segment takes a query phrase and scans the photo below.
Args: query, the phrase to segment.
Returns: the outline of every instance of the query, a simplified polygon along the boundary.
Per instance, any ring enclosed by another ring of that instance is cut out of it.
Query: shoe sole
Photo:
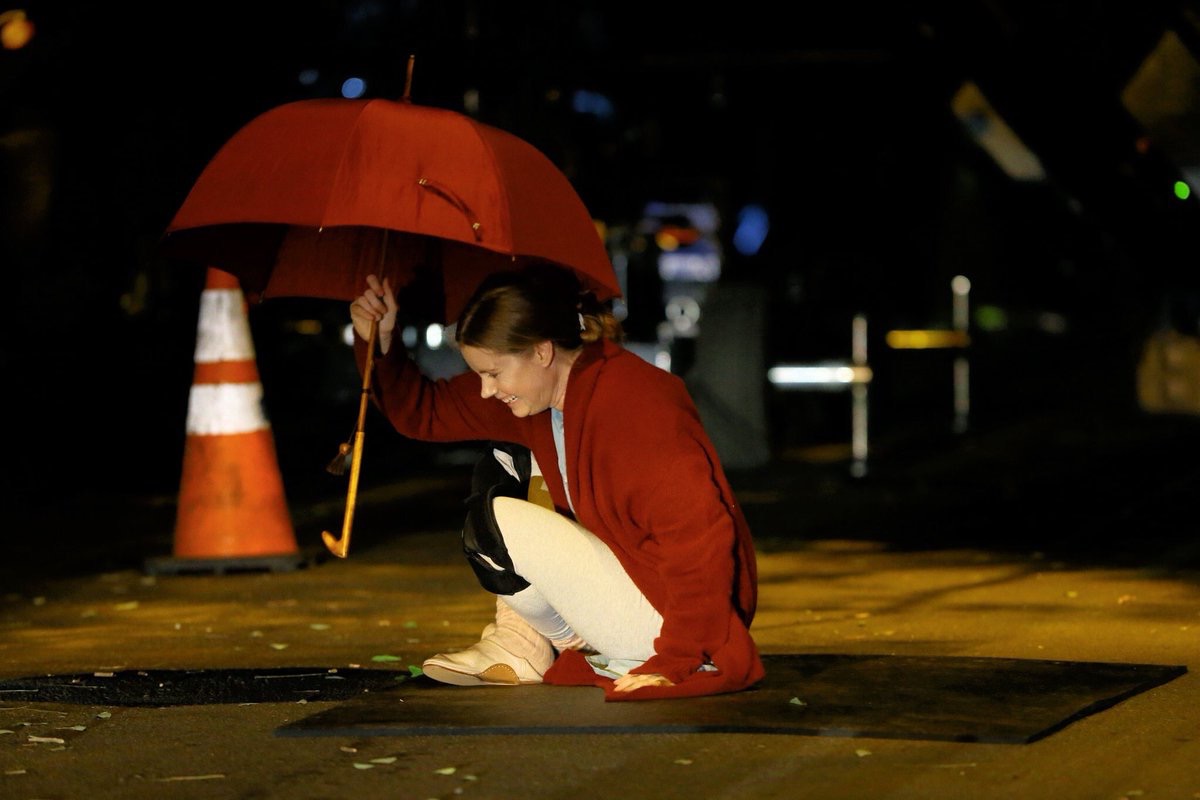
[[[456,670],[443,664],[425,662],[422,666],[423,674],[439,682],[460,686],[507,686],[534,685],[542,683],[541,679],[534,681],[521,681],[514,670],[509,665],[497,663],[478,673],[468,673]]]

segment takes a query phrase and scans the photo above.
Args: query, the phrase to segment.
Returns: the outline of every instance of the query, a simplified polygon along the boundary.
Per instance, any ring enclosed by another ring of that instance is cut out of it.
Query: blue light
[[[366,92],[366,84],[361,78],[351,77],[344,81],[341,88],[342,96],[348,99],[355,99],[360,97]]]
[[[593,115],[600,119],[611,119],[614,114],[614,108],[610,99],[604,95],[586,90],[577,90],[572,97],[572,108],[577,113]]]
[[[738,213],[737,224],[733,237],[733,244],[736,250],[743,255],[751,256],[757,253],[764,241],[769,231],[769,218],[765,209],[757,204],[751,204],[746,206]]]

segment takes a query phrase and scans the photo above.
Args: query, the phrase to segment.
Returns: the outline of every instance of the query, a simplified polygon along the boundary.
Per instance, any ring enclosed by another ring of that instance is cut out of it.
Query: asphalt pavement
[[[968,656],[1183,665],[1188,673],[1028,744],[984,744],[910,739],[722,733],[280,738],[276,730],[337,703],[276,702],[138,707],[31,702],[0,696],[0,798],[561,798],[600,793],[631,798],[1200,798],[1200,548],[1194,510],[1200,425],[1195,418],[1083,411],[1032,414],[969,433],[910,429],[874,442],[869,471],[860,478],[849,474],[846,448],[839,444],[783,449],[768,465],[731,476],[758,539],[761,595],[753,632],[764,653]],[[349,559],[316,558],[296,571],[185,575],[148,575],[145,560],[170,553],[174,515],[173,496],[79,491],[25,507],[14,517],[0,574],[0,678],[129,670],[390,666],[402,671],[429,654],[469,644],[488,620],[492,605],[460,558],[457,536],[467,475],[464,452],[446,450],[421,461],[377,458],[364,472]],[[341,525],[345,484],[289,463],[284,467],[298,545],[305,554],[321,554],[320,531]]]

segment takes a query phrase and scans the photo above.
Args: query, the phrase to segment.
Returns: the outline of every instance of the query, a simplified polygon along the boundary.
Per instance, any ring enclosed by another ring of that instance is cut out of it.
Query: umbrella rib
[[[482,232],[482,225],[468,205],[450,190],[431,181],[425,177],[421,177],[418,181],[419,185],[441,197],[455,207],[466,217],[476,241],[481,242],[483,237]]]

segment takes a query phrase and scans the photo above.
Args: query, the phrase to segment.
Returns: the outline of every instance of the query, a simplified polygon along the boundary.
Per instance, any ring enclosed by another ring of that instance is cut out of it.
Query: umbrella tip
[[[413,70],[415,59],[415,54],[410,54],[407,64],[405,85],[402,100],[405,102],[411,102],[411,91]]]

